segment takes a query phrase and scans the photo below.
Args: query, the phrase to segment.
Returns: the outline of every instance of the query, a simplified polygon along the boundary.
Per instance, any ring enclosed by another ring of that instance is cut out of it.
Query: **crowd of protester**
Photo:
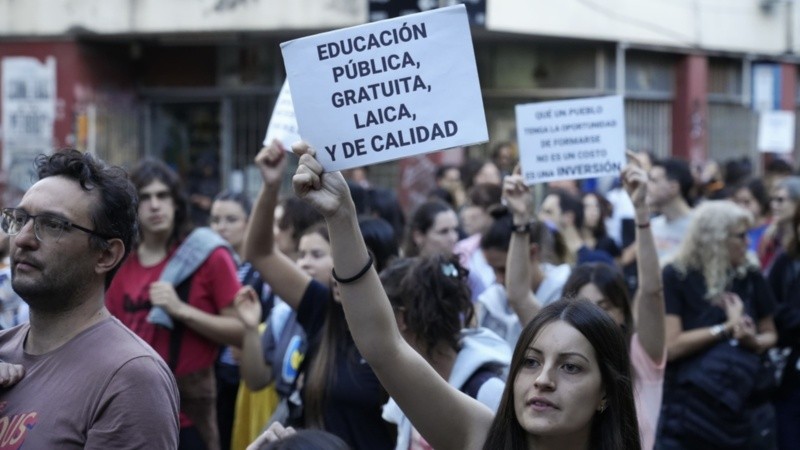
[[[190,199],[177,172],[160,160],[146,159],[130,169],[128,181],[136,193],[137,232],[105,283],[104,308],[161,358],[174,377],[181,407],[175,420],[178,449],[215,450],[277,448],[425,449],[463,448],[740,449],[786,450],[800,443],[800,177],[783,160],[773,160],[759,176],[752,161],[739,159],[693,167],[681,158],[655,158],[644,153],[628,152],[628,164],[611,184],[562,179],[534,190],[519,176],[515,144],[502,142],[486,158],[468,157],[462,165],[444,165],[436,172],[436,186],[424,202],[402,210],[393,190],[373,187],[369,180],[322,172],[313,150],[300,143],[294,150],[300,157],[296,174],[286,173],[288,159],[297,157],[275,140],[254,159],[264,181],[256,200],[240,192],[219,192],[211,204],[208,226],[193,227]],[[0,327],[13,330],[28,327],[28,299],[13,281],[15,250],[27,243],[29,220],[39,245],[49,244],[40,217],[55,212],[23,206],[3,210],[0,274]],[[0,363],[0,383],[20,390],[31,374],[24,360]],[[43,313],[40,305],[31,303],[32,326]],[[280,191],[286,177],[293,177],[294,193]],[[1,348],[19,337],[0,334]],[[63,229],[92,230],[57,222]]]

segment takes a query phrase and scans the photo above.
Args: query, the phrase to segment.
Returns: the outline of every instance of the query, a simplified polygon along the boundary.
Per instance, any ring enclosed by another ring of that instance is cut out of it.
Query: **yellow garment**
[[[237,395],[231,439],[231,450],[243,450],[258,437],[276,409],[280,401],[274,382],[269,384],[266,388],[254,392],[247,388],[245,382],[241,380]],[[259,333],[266,332],[266,322],[259,325]]]
[[[250,391],[241,381],[237,396],[232,435],[231,450],[246,450],[247,446],[257,438],[279,404],[280,398],[273,383],[261,390],[256,392]]]

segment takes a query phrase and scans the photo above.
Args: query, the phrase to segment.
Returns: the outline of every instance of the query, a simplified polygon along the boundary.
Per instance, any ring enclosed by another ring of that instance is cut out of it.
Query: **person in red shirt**
[[[232,304],[240,285],[234,260],[229,250],[223,246],[214,249],[191,277],[177,286],[161,280],[163,271],[187,234],[189,220],[188,207],[178,175],[162,161],[148,159],[140,163],[129,175],[138,193],[139,243],[120,268],[107,293],[106,304],[110,312],[153,347],[170,366],[178,382],[181,396],[181,427],[179,449],[205,448],[211,450],[220,448],[216,423],[215,402],[216,389],[213,368],[220,345],[241,346],[243,331]],[[149,322],[148,317],[152,306],[160,306],[170,317],[174,324],[172,329]]]

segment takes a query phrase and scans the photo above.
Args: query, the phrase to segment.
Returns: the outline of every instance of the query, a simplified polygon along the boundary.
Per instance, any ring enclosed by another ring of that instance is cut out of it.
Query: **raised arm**
[[[373,266],[357,277],[368,262],[369,256],[358,226],[354,205],[343,177],[339,172],[322,173],[322,167],[314,157],[315,152],[303,143],[293,148],[301,156],[293,184],[296,194],[310,203],[324,216],[328,227],[336,276],[340,279],[355,278],[351,281],[339,283],[341,300],[349,327],[357,347],[383,385],[427,441],[436,449],[481,449],[493,417],[489,409],[447,384],[400,335],[391,306]]]
[[[244,238],[243,257],[252,264],[277,295],[293,308],[297,309],[311,277],[304,272],[275,246],[273,230],[275,209],[277,205],[281,181],[286,167],[286,152],[278,141],[273,141],[270,146],[262,148],[254,160],[261,172],[264,182],[254,205]]]
[[[241,374],[248,388],[253,391],[259,391],[268,385],[273,379],[273,373],[271,365],[267,364],[264,357],[259,328],[261,317],[261,306],[258,295],[251,286],[243,286],[237,294],[234,304],[237,314],[244,327],[244,334],[240,364]]]
[[[631,198],[635,208],[637,269],[639,286],[634,298],[633,311],[634,319],[640,342],[652,360],[659,364],[663,360],[666,349],[665,326],[665,303],[659,263],[653,235],[649,225],[650,211],[646,202],[647,184],[647,174],[639,160],[639,156],[632,152],[628,152],[630,163],[623,169],[622,176],[623,186]]]
[[[532,320],[541,307],[539,303],[531,289],[530,232],[526,229],[521,232],[513,231],[511,237],[507,255],[505,280],[508,302],[518,317],[523,328]],[[512,213],[513,225],[524,227],[531,223],[532,215],[530,208],[532,201],[532,195],[529,188],[516,169],[514,174],[506,177],[503,182],[503,199],[506,205]]]

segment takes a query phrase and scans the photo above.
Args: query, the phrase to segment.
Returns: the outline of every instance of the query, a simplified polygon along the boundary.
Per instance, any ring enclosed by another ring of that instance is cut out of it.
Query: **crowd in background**
[[[800,441],[800,178],[789,163],[774,158],[759,175],[752,160],[738,159],[694,166],[678,158],[657,159],[645,153],[629,152],[629,168],[614,180],[565,180],[549,183],[537,194],[520,180],[516,145],[503,142],[485,159],[467,158],[461,166],[441,165],[427,201],[403,211],[394,190],[372,187],[362,172],[348,176],[347,185],[370,261],[378,273],[400,335],[447,384],[501,415],[505,386],[517,373],[514,349],[541,312],[554,310],[563,298],[585,299],[603,309],[623,333],[629,356],[637,441],[645,449],[791,449]],[[324,448],[385,449],[432,449],[427,432],[405,409],[361,345],[347,302],[371,302],[371,298],[341,298],[353,292],[343,288],[364,274],[339,273],[334,261],[329,215],[281,189],[290,153],[275,141],[255,157],[264,182],[256,200],[238,192],[219,192],[210,206],[208,224],[194,224],[186,190],[176,172],[160,160],[143,160],[128,174],[138,193],[139,235],[134,248],[108,286],[105,303],[110,312],[156,350],[175,375],[181,398],[179,449],[277,448],[275,440],[304,429],[287,439],[307,439]],[[26,305],[9,286],[7,238],[2,240],[5,265],[0,271],[0,327],[11,328],[27,320]],[[599,415],[609,406],[626,408],[604,398]]]

